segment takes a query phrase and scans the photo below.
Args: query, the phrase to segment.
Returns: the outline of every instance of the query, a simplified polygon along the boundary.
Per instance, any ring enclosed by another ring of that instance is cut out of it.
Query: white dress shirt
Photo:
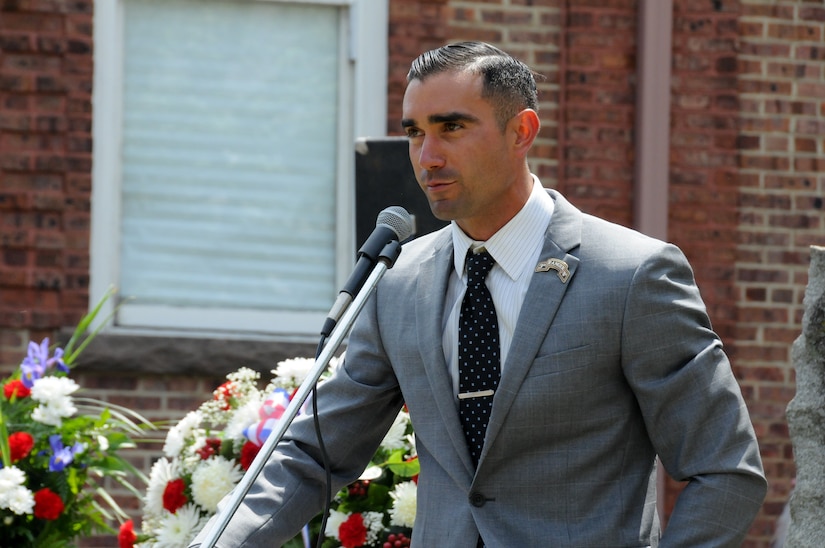
[[[509,348],[524,298],[544,243],[544,238],[554,207],[554,202],[543,188],[536,176],[531,194],[523,208],[504,226],[485,242],[473,241],[453,221],[451,226],[454,249],[454,267],[449,280],[443,317],[443,350],[453,381],[454,392],[458,395],[458,330],[460,310],[467,283],[465,260],[468,249],[475,249],[483,246],[492,256],[496,262],[486,279],[495,306],[499,327],[501,370],[503,374]]]

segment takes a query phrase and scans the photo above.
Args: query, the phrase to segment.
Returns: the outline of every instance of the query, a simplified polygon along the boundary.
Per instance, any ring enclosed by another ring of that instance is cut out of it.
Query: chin
[[[432,213],[438,220],[447,222],[451,221],[455,219],[454,211],[450,208],[440,204],[436,203],[437,204],[430,203],[430,208]]]

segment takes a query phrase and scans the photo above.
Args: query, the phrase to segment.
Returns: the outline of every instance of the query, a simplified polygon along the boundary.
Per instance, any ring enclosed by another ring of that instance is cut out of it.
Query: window
[[[95,303],[109,286],[115,285],[120,308],[110,303],[116,329],[214,333],[316,334],[354,260],[353,175],[354,142],[358,136],[383,134],[386,126],[386,1],[122,0],[96,4],[95,19],[94,149],[90,299]]]

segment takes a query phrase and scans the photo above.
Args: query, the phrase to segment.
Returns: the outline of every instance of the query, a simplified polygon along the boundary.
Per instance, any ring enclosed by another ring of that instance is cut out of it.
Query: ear
[[[536,138],[540,129],[540,120],[535,110],[527,108],[521,111],[510,120],[511,128],[514,132],[515,138],[513,144],[525,157]]]

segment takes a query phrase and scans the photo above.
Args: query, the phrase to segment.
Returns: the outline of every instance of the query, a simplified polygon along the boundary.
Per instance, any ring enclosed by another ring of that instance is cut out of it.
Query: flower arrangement
[[[110,477],[137,494],[138,490],[130,483],[129,474],[146,479],[119,454],[120,449],[134,446],[130,436],[141,434],[152,425],[137,414],[123,408],[80,396],[80,387],[69,375],[71,367],[96,333],[85,335],[89,326],[100,309],[100,305],[82,319],[65,348],[51,348],[48,337],[39,344],[32,341],[19,368],[3,382],[3,393],[0,399],[0,536],[3,546],[29,546],[60,547],[72,545],[73,539],[96,531],[114,533],[107,521],[128,517],[103,488],[103,481]]]
[[[186,547],[216,511],[218,502],[238,483],[283,414],[292,398],[314,364],[314,359],[295,358],[279,362],[271,380],[263,390],[259,389],[260,374],[248,368],[242,368],[226,376],[227,380],[213,392],[213,398],[188,414],[169,430],[163,449],[165,455],[153,465],[144,502],[141,531],[137,532],[131,519],[121,526],[119,540],[121,548]],[[415,478],[418,472],[408,415],[402,411],[362,478],[336,495],[326,527],[325,548],[369,546],[407,546],[415,514]],[[312,535],[319,534],[321,517],[308,524],[303,533],[286,546],[296,548],[308,546]]]
[[[372,459],[370,464],[358,480],[339,492],[334,499],[325,529],[324,548],[357,548],[361,547],[378,548],[397,548],[409,546],[416,513],[418,465],[411,422],[407,411],[402,409]]]

